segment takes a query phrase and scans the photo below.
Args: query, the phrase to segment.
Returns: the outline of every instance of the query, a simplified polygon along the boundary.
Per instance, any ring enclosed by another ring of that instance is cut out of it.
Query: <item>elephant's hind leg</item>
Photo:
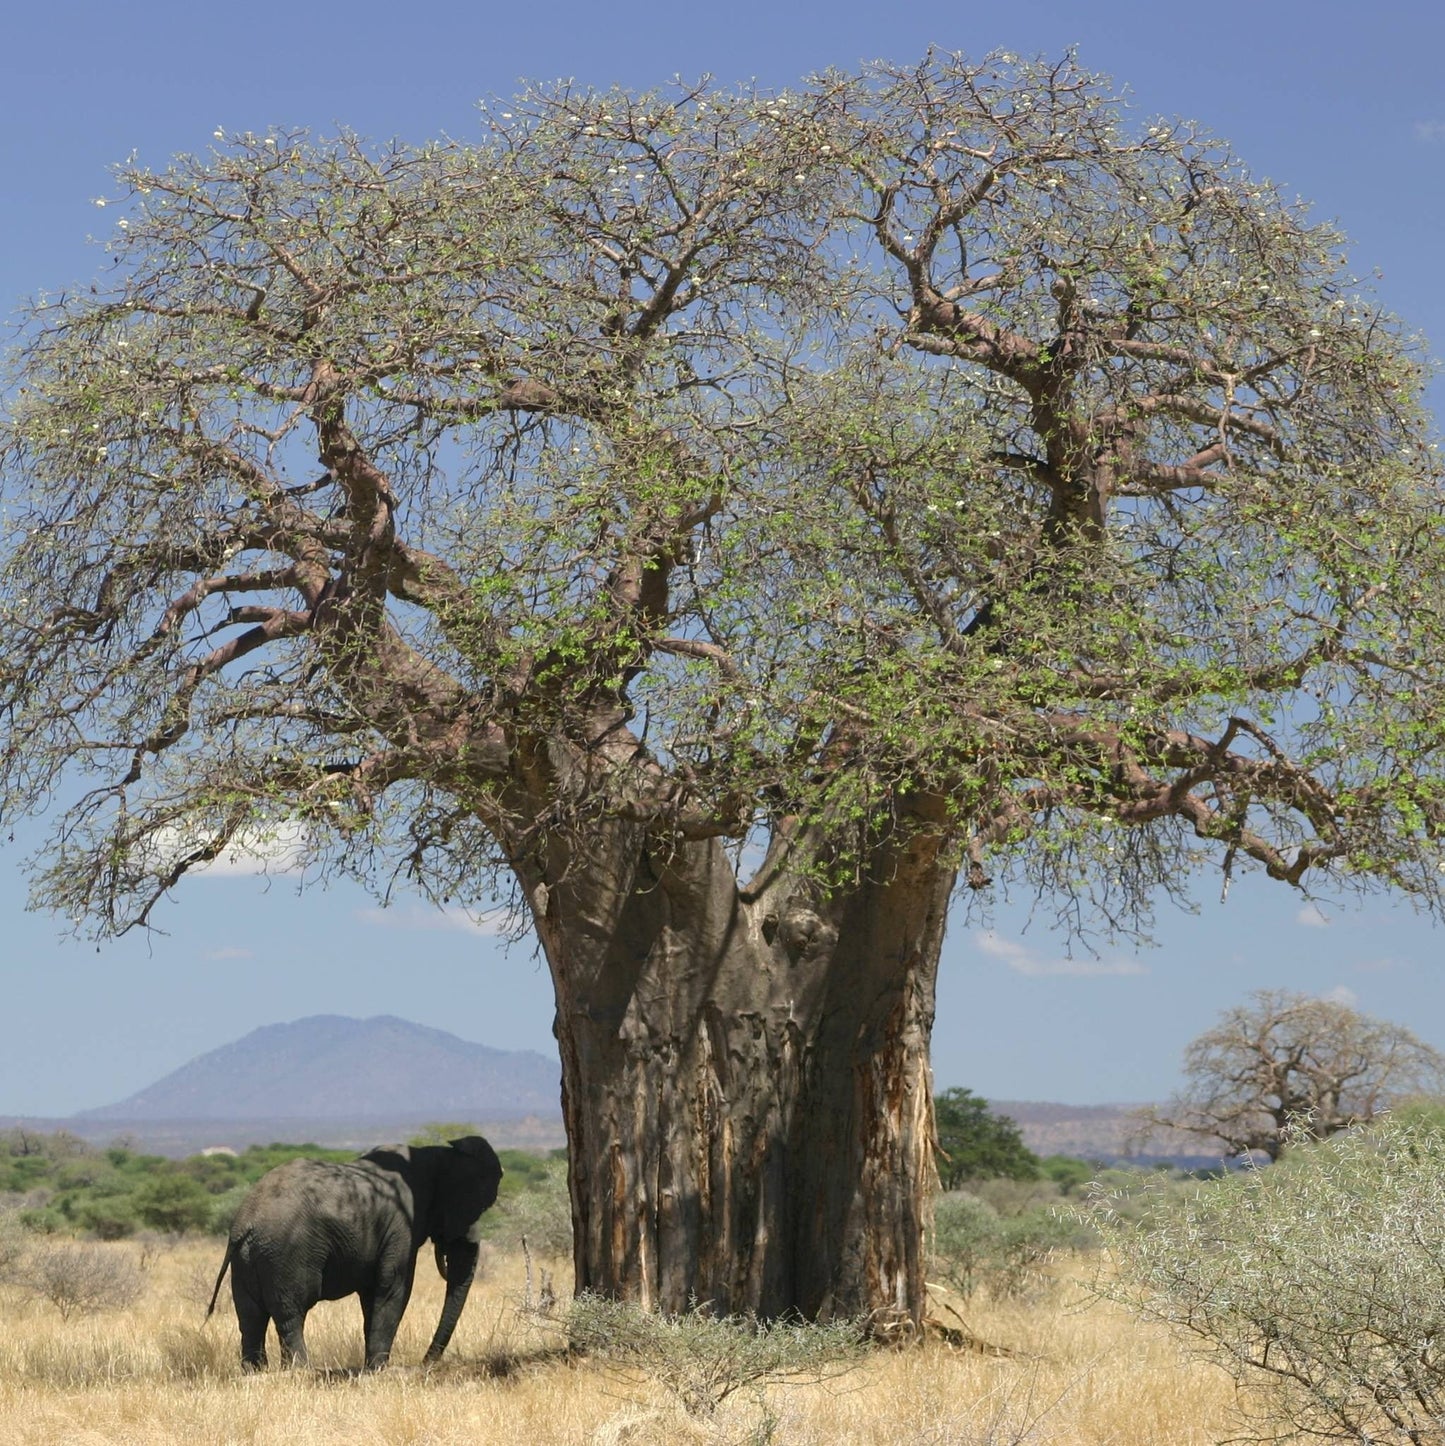
[[[262,1307],[249,1300],[244,1302],[239,1297],[235,1302],[241,1337],[241,1359],[244,1370],[262,1370],[267,1366],[266,1333],[269,1322],[269,1316]]]
[[[392,1346],[408,1301],[412,1282],[409,1272],[382,1284],[372,1290],[362,1292],[366,1356],[365,1369],[371,1371],[382,1369],[388,1364]]]
[[[281,1362],[285,1365],[304,1367],[309,1364],[304,1338],[305,1311],[279,1307],[275,1319],[280,1345]]]
[[[369,1289],[359,1292],[363,1315],[363,1336],[366,1359],[364,1369],[369,1371],[380,1369],[387,1364],[389,1350],[383,1350],[379,1357],[376,1350],[375,1319],[375,1292]]]
[[[241,1336],[241,1359],[244,1370],[261,1370],[267,1366],[266,1334],[271,1314],[260,1299],[253,1280],[243,1270],[233,1269],[232,1280],[232,1297]]]

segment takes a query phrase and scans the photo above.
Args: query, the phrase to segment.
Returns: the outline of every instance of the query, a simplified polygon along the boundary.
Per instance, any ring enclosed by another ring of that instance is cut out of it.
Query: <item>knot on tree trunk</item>
[[[781,917],[769,915],[764,925],[764,933],[769,942],[780,943],[791,963],[828,955],[837,941],[837,930],[809,908],[789,905]]]

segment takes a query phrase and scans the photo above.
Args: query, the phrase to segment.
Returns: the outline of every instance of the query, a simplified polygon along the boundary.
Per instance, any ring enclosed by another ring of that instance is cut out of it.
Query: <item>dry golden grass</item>
[[[360,1377],[360,1312],[354,1300],[325,1304],[311,1314],[307,1332],[314,1370],[240,1374],[235,1326],[226,1289],[209,1326],[200,1324],[221,1251],[216,1244],[187,1243],[149,1262],[144,1296],[131,1309],[62,1321],[53,1307],[0,1286],[0,1441],[7,1446],[131,1446],[179,1442],[203,1446],[345,1443],[357,1446],[439,1446],[443,1443],[606,1443],[610,1446],[702,1446],[769,1441],[800,1446],[1025,1446],[1205,1446],[1230,1435],[1231,1386],[1222,1373],[1183,1356],[1168,1339],[1108,1306],[1083,1307],[1081,1293],[1067,1279],[1054,1299],[1036,1307],[972,1300],[963,1312],[975,1333],[1011,1353],[989,1356],[933,1343],[919,1349],[877,1353],[843,1376],[820,1384],[771,1387],[765,1396],[731,1400],[709,1421],[689,1419],[652,1386],[556,1356],[557,1337],[518,1310],[525,1285],[521,1261],[494,1257],[469,1306],[442,1367],[426,1373],[417,1366],[440,1308],[441,1283],[423,1269],[388,1372]]]

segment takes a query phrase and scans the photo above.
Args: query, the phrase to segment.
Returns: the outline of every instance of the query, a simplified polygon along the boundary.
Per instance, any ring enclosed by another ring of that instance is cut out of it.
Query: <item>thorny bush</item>
[[[1134,1224],[1122,1220],[1117,1197],[1097,1198],[1091,1218],[1107,1239],[1118,1273],[1100,1281],[1100,1292],[1195,1337],[1202,1349],[1251,1390],[1240,1394],[1241,1403],[1256,1402],[1245,1439],[1267,1442],[1283,1438],[1388,1445],[1437,1441],[1445,1406],[1445,1136],[1437,1120],[1388,1117],[1377,1125],[1297,1147],[1284,1163],[1245,1171],[1204,1185],[1185,1203],[1159,1201]]]

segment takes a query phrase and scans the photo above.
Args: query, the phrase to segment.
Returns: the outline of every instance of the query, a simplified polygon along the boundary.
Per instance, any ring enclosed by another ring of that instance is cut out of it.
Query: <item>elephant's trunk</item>
[[[439,1242],[436,1246],[438,1267],[447,1282],[444,1304],[437,1329],[424,1357],[424,1363],[431,1364],[440,1359],[450,1340],[467,1299],[476,1270],[479,1248],[475,1243],[463,1241],[443,1247]]]

